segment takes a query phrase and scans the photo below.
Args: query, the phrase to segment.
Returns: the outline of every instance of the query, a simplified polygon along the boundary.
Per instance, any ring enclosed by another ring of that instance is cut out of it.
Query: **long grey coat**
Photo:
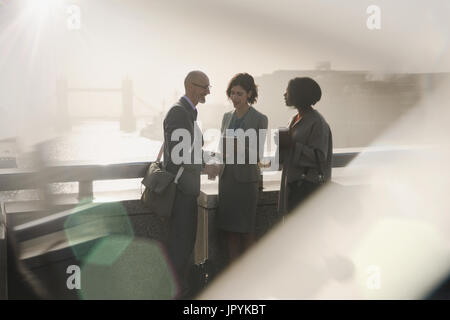
[[[287,184],[299,180],[302,174],[308,169],[305,180],[315,183],[318,183],[318,173],[319,171],[314,151],[314,149],[318,149],[318,156],[326,182],[331,178],[332,158],[332,152],[333,148],[332,141],[332,134],[329,125],[323,117],[317,110],[311,108],[306,110],[299,121],[295,122],[295,115],[289,124],[292,142],[290,149],[279,152],[279,162],[283,169],[282,174],[278,209],[280,214],[285,214],[286,210]]]

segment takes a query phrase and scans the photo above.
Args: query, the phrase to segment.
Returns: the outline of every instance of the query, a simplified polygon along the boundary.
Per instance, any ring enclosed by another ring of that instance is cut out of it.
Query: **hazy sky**
[[[182,80],[187,71],[193,68],[205,70],[210,76],[214,87],[209,101],[222,101],[225,84],[237,72],[248,71],[256,76],[282,69],[296,69],[313,68],[318,61],[331,61],[333,69],[379,69],[389,71],[429,71],[450,70],[450,59],[447,49],[450,26],[449,1],[343,1],[323,0],[297,1],[279,0],[275,1],[237,0],[218,1],[198,0],[155,1],[139,0],[91,0],[78,2],[83,14],[81,31],[69,35],[72,51],[80,54],[72,57],[73,65],[67,67],[81,78],[88,77],[93,80],[92,71],[97,70],[98,81],[119,78],[124,74],[129,74],[136,79],[136,85],[144,91],[160,95],[161,91],[169,100],[175,87],[182,91]],[[365,24],[369,16],[365,11],[370,4],[377,4],[381,10],[381,30],[369,30]]]
[[[182,94],[184,76],[190,69],[202,69],[209,75],[213,87],[208,103],[228,103],[224,93],[228,80],[237,72],[248,72],[256,76],[282,69],[313,69],[318,61],[330,61],[333,69],[363,69],[393,72],[450,71],[450,59],[448,51],[448,41],[450,26],[450,5],[448,0],[415,1],[407,0],[370,0],[295,0],[260,1],[252,0],[171,0],[0,0],[0,89],[0,105],[3,114],[13,119],[16,115],[11,113],[11,106],[28,105],[29,101],[18,103],[16,97],[24,100],[23,93],[27,92],[28,99],[34,100],[36,94],[45,106],[52,105],[44,100],[52,96],[54,78],[65,74],[71,86],[120,87],[121,80],[126,74],[134,80],[136,95],[159,108],[163,102],[169,106],[175,99],[175,93]],[[81,11],[81,30],[68,30],[66,26],[68,4],[77,4]],[[381,30],[369,30],[365,24],[369,16],[365,9],[372,4],[378,5],[381,11]],[[44,121],[46,112],[40,112]],[[36,103],[35,110],[41,111]],[[21,109],[22,114],[29,111]]]

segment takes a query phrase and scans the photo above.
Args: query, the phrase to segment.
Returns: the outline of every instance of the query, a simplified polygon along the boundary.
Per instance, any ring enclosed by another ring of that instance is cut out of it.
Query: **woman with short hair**
[[[284,95],[286,106],[297,109],[297,113],[291,120],[285,137],[280,136],[280,141],[284,139],[288,141],[286,148],[279,148],[279,162],[282,167],[282,175],[278,206],[279,214],[284,215],[290,212],[317,189],[320,185],[331,179],[332,155],[332,134],[329,125],[321,114],[311,107],[321,99],[322,91],[317,82],[307,77],[299,77],[290,80]]]

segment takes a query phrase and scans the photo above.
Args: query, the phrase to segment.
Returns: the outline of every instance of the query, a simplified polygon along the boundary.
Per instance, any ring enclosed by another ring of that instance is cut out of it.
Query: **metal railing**
[[[29,189],[38,189],[49,183],[79,182],[79,197],[93,197],[93,182],[101,180],[131,179],[144,177],[146,170],[151,162],[138,162],[111,164],[107,165],[91,164],[78,164],[70,161],[70,163],[46,167],[38,171],[18,169],[0,169],[0,191],[22,190]],[[345,167],[352,159],[358,155],[358,152],[350,152],[348,153],[337,153],[333,154],[333,167]]]

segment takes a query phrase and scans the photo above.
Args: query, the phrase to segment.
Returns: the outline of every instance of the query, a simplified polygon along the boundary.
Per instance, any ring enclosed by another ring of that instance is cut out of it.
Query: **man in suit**
[[[197,225],[197,198],[200,193],[200,176],[202,172],[214,178],[218,173],[218,167],[203,164],[202,150],[203,140],[201,132],[196,123],[198,111],[196,107],[198,103],[205,103],[206,97],[210,92],[210,86],[209,79],[206,74],[200,71],[191,71],[184,80],[185,94],[180,100],[171,107],[164,120],[164,164],[166,169],[175,175],[179,172],[179,168],[183,167],[182,173],[178,181],[172,213],[169,223],[168,253],[173,269],[178,277],[180,291],[177,297],[182,299],[190,297],[187,279],[190,258],[195,244]],[[193,147],[187,148],[178,148],[182,144]],[[177,132],[187,133],[183,136],[178,136]]]

